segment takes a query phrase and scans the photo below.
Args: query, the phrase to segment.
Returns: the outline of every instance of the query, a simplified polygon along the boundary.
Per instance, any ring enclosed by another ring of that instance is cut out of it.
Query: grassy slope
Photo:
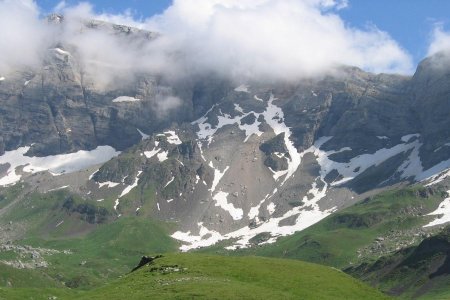
[[[125,273],[133,267],[140,256],[153,252],[169,252],[177,250],[177,242],[168,236],[172,225],[150,219],[146,217],[123,217],[106,224],[90,224],[84,220],[84,216],[74,213],[70,213],[61,206],[70,194],[66,191],[62,190],[46,194],[32,193],[27,195],[6,213],[2,217],[4,223],[11,223],[13,228],[19,225],[28,229],[22,240],[14,242],[16,244],[60,250],[69,250],[71,254],[62,253],[44,256],[49,263],[49,268],[36,270],[29,273],[40,273],[46,278],[50,277],[71,287],[89,288],[100,285]],[[0,259],[15,259],[14,253],[0,252]],[[29,286],[33,288],[33,276],[23,277],[28,278]],[[78,203],[84,203],[84,200],[72,195]],[[4,194],[12,194],[9,188]],[[65,220],[61,225],[56,226],[61,220]],[[0,286],[7,286],[4,283],[0,282]],[[6,269],[6,274],[13,274]],[[79,231],[81,234],[72,234]]]
[[[253,257],[235,258],[194,254],[171,254],[157,260],[153,263],[95,290],[87,291],[76,291],[64,289],[0,289],[0,299],[50,299],[55,296],[59,299],[370,299],[389,299],[376,290],[335,269],[318,265],[296,261],[280,259]]]
[[[450,299],[450,278],[449,274],[450,244],[450,226],[447,226],[444,230],[437,234],[422,241],[418,246],[409,248],[381,258],[372,264],[364,264],[349,269],[345,271],[370,283],[391,294],[400,294],[406,298],[416,298],[423,295],[425,299]]]
[[[421,217],[416,214],[425,214],[434,210],[443,199],[443,195],[438,191],[425,197],[419,195],[419,191],[426,191],[421,187],[414,187],[386,192],[370,198],[360,203],[345,209],[328,217],[305,230],[288,237],[281,238],[274,244],[238,251],[234,253],[227,253],[217,246],[209,249],[204,249],[200,251],[212,252],[212,251],[225,254],[253,255],[290,258],[298,259],[342,268],[347,266],[351,263],[358,263],[357,250],[371,244],[377,237],[385,235],[391,230],[409,229],[419,227],[427,222],[431,217]]]
[[[103,287],[85,294],[90,299],[200,299],[204,298],[211,299],[387,299],[381,293],[337,270],[327,267],[298,261],[256,257],[235,258],[194,254],[172,254],[156,260],[156,262]],[[172,271],[175,267],[180,271]]]
[[[115,222],[99,226],[96,230],[82,238],[49,240],[31,239],[22,241],[26,244],[54,249],[65,250],[70,249],[72,254],[58,254],[47,257],[50,264],[47,273],[53,277],[57,277],[71,287],[81,287],[86,288],[97,286],[130,270],[136,263],[136,259],[149,252],[167,252],[176,250],[176,243],[167,234],[166,228],[161,224],[151,220],[136,218],[122,218]]]

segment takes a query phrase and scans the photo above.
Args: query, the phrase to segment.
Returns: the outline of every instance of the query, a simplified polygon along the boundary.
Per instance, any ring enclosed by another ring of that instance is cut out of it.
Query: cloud
[[[39,20],[39,10],[36,4],[30,0],[5,0],[0,2],[0,75],[8,72],[17,67],[26,66],[34,66],[40,63],[49,35],[49,31],[45,24]]]
[[[428,55],[432,55],[437,53],[438,52],[446,50],[450,50],[450,33],[445,31],[442,24],[439,23],[435,25],[435,26],[431,36],[431,41],[428,50]]]
[[[0,73],[15,65],[37,64],[49,45],[59,41],[73,50],[73,54],[79,58],[83,69],[99,86],[107,87],[120,81],[132,79],[134,75],[144,72],[157,73],[176,79],[213,73],[237,80],[274,79],[295,79],[320,74],[340,65],[354,65],[373,72],[408,73],[412,72],[412,58],[389,35],[375,27],[361,29],[348,26],[339,15],[339,11],[349,6],[346,0],[176,0],[161,14],[145,20],[135,18],[131,11],[126,11],[122,14],[95,13],[92,5],[86,2],[71,7],[64,0],[54,8],[65,15],[63,24],[57,33],[40,19],[38,6],[31,0],[0,0],[0,26],[12,30],[0,32]],[[94,19],[131,26],[160,33],[157,39],[133,38],[125,34],[119,35],[106,26],[101,31],[81,25],[90,19]]]
[[[196,0],[175,0],[171,6],[162,14],[147,21],[146,28],[153,28],[162,34],[172,49],[185,54],[186,60],[186,68],[190,70],[218,72],[230,77],[269,77],[287,79],[314,75],[341,64],[358,66],[368,71],[379,72],[410,73],[412,69],[412,60],[409,54],[403,49],[386,33],[374,27],[363,29],[349,27],[338,15],[338,10],[346,7],[348,1],[316,0],[206,0],[200,2]]]

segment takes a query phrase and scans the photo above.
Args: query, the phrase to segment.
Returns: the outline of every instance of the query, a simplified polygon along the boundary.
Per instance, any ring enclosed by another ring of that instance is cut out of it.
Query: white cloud
[[[48,29],[45,24],[39,20],[39,9],[33,1],[29,0],[4,0],[0,2],[0,75],[7,73],[17,66],[25,66],[36,65],[40,63],[43,52],[48,36]]]
[[[316,0],[205,0],[200,2],[196,0],[175,0],[172,5],[162,14],[153,18],[147,22],[147,26],[161,32],[173,49],[185,53],[188,70],[215,71],[230,76],[235,76],[288,78],[314,75],[340,64],[355,65],[374,72],[391,72],[410,73],[412,69],[412,58],[388,34],[373,27],[364,30],[348,27],[335,11],[347,6],[347,1]]]
[[[450,50],[450,33],[445,31],[442,24],[436,24],[436,25],[432,33],[432,37],[431,42],[428,49],[428,55],[432,55],[437,53],[438,52],[446,50]]]
[[[96,80],[98,85],[105,87],[120,80],[129,80],[137,73],[143,72],[162,73],[171,77],[180,77],[211,72],[238,79],[247,78],[294,79],[319,74],[341,64],[358,66],[368,71],[409,73],[413,70],[411,57],[386,33],[374,27],[363,29],[351,28],[339,17],[339,10],[348,6],[348,0],[175,0],[165,12],[146,20],[136,19],[130,11],[115,15],[95,13],[90,3],[82,3],[72,7],[62,0],[54,9],[65,13],[64,25],[57,37],[66,45],[71,45],[77,49],[74,54],[78,56],[87,75]],[[0,31],[0,72],[17,64],[36,64],[49,44],[45,44],[55,34],[39,18],[39,10],[32,0],[0,0],[0,27],[11,29]],[[160,37],[152,41],[135,40],[114,34],[110,31],[89,30],[80,25],[83,19],[97,19],[160,32]]]

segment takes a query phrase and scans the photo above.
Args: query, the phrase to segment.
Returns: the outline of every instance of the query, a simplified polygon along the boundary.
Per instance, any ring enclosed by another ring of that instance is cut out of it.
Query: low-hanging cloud
[[[49,38],[49,30],[45,24],[39,18],[39,10],[36,4],[32,1],[2,0],[0,4],[0,76],[17,67],[34,66],[38,65],[40,62]]]
[[[164,37],[170,40],[171,48],[186,53],[190,70],[207,70],[219,72],[229,76],[290,78],[314,75],[341,64],[358,66],[368,71],[410,73],[412,68],[412,58],[388,34],[373,27],[362,30],[347,26],[336,12],[347,5],[347,1],[321,0],[208,0],[203,1],[191,0],[175,0],[172,5],[161,15],[155,17],[147,22],[147,26],[163,33]]]
[[[448,50],[450,49],[450,33],[445,31],[442,24],[436,24],[432,33],[431,40],[431,42],[428,49],[428,55],[432,55],[437,53],[441,51]]]
[[[161,14],[145,20],[137,19],[128,10],[122,14],[96,14],[89,3],[83,3],[70,7],[63,1],[54,9],[64,15],[63,25],[57,30],[44,22],[38,7],[32,0],[0,0],[0,26],[10,29],[0,32],[0,75],[19,65],[34,65],[38,63],[46,49],[60,42],[75,49],[86,74],[105,87],[118,80],[124,80],[143,72],[158,73],[171,78],[181,78],[211,72],[237,80],[262,79],[294,79],[317,75],[340,65],[354,65],[373,72],[408,73],[412,72],[412,60],[410,55],[386,33],[373,26],[362,29],[350,27],[339,17],[339,11],[349,4],[345,0],[176,0]],[[82,26],[83,21],[94,19],[131,26],[159,33],[158,37],[153,39],[134,39],[105,30],[94,30]]]

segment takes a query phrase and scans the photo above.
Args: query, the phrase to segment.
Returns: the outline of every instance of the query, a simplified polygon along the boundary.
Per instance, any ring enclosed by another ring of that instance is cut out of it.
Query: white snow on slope
[[[133,97],[125,96],[120,96],[112,100],[113,103],[132,102],[138,102],[142,100]]]
[[[315,181],[307,195],[314,195],[310,200],[305,196],[302,200],[305,205],[293,208],[280,217],[271,218],[264,222],[258,219],[261,206],[265,203],[269,213],[273,214],[277,208],[274,202],[266,203],[277,191],[267,196],[246,213],[250,220],[254,220],[258,226],[251,228],[247,226],[232,232],[221,234],[208,228],[202,223],[198,223],[200,235],[177,231],[172,237],[178,238],[186,244],[180,248],[184,251],[200,247],[209,246],[221,240],[232,239],[236,240],[230,249],[235,249],[239,247],[248,247],[250,239],[261,233],[268,232],[273,236],[266,243],[274,242],[278,236],[289,235],[302,230],[316,223],[336,210],[336,207],[324,211],[319,207],[318,202],[325,197],[330,186],[325,181],[325,176],[334,170],[342,176],[330,185],[337,186],[350,181],[371,167],[377,166],[395,156],[403,153],[407,156],[394,175],[404,179],[420,179],[426,178],[446,170],[450,173],[450,160],[443,162],[425,171],[418,152],[422,146],[419,134],[409,134],[402,137],[400,143],[389,148],[379,149],[375,152],[362,154],[352,158],[347,162],[337,162],[330,159],[331,155],[346,151],[352,151],[348,146],[339,150],[325,151],[319,148],[333,137],[323,137],[317,140],[311,148],[299,154],[291,139],[292,131],[285,123],[283,110],[273,103],[277,100],[272,94],[263,113],[249,112],[254,114],[257,120],[261,115],[277,136],[284,132],[284,142],[289,154],[284,157],[288,160],[288,170],[273,172],[275,181],[282,179],[281,186],[296,173],[303,157],[307,153],[314,153],[321,168],[320,175]],[[248,115],[238,104],[234,104],[235,110],[239,115],[232,118],[229,114],[225,114],[219,109],[218,124],[214,127],[208,123],[207,113],[201,118],[193,123],[199,125],[198,137],[210,144],[216,132],[221,128],[227,125],[234,125],[244,130],[240,125],[241,119]],[[281,221],[295,216],[295,221],[293,225],[279,227]],[[221,191],[214,195],[213,199],[220,196],[225,205],[228,193]],[[219,176],[214,176],[218,179],[212,190],[216,189],[217,184],[223,174],[217,169]],[[390,139],[385,136],[376,136],[381,140]],[[246,128],[246,141],[251,134],[247,134],[250,128]],[[252,124],[252,129],[260,128]],[[259,101],[263,100],[254,96]],[[278,153],[279,157],[284,155]],[[214,105],[209,112],[213,110]]]
[[[113,182],[109,181],[105,182],[98,182],[99,188],[103,188],[101,187],[105,186],[109,188],[113,188],[120,184],[120,183]]]
[[[138,133],[141,135],[143,141],[144,140],[149,138],[149,135],[146,134],[139,129],[137,128]]]
[[[416,139],[411,142],[407,142],[399,144],[391,148],[382,148],[371,154],[365,154],[359,155],[353,158],[348,162],[343,162],[343,163],[332,161],[329,156],[336,153],[349,150],[349,148],[344,148],[338,151],[325,151],[319,150],[318,155],[318,161],[323,171],[327,174],[333,170],[336,170],[343,178],[332,183],[331,186],[336,186],[348,182],[356,177],[372,166],[376,166],[382,163],[388,159],[398,154],[413,150],[409,157],[412,161],[407,160],[405,163],[400,166],[398,171],[401,173],[402,178],[406,178],[420,171],[421,171],[421,163],[415,150],[420,148],[421,143]],[[328,141],[332,137],[322,137],[315,143],[323,144]],[[410,138],[406,138],[401,140],[410,141]]]
[[[167,138],[167,142],[171,144],[179,145],[183,143],[182,142],[178,136],[175,132],[176,131],[168,131],[163,134],[168,135]]]
[[[175,178],[173,175],[172,178],[164,185],[164,189],[165,188],[173,182]]]
[[[196,247],[192,247],[184,245],[179,250],[186,251],[196,248],[206,247],[214,244],[224,239],[222,235],[216,231],[210,230],[205,227],[202,222],[197,224],[199,228],[199,235],[192,235],[190,231],[184,232],[179,231],[174,233],[172,237],[187,244],[196,245]]]
[[[278,179],[284,176],[288,173],[288,170],[275,171],[270,167],[267,168],[273,173],[273,177],[275,181],[278,181]]]
[[[141,175],[142,171],[139,171],[133,183],[133,184],[130,185],[124,188],[124,189],[119,196],[115,201],[114,210],[117,210],[117,208],[120,203],[120,198],[124,197],[126,195],[133,189],[138,185],[139,177]]]
[[[66,51],[61,49],[62,48],[53,48],[52,50],[61,55],[69,56],[71,55],[70,53]]]
[[[273,130],[276,135],[284,133],[284,139],[285,145],[289,153],[290,157],[288,160],[288,167],[286,175],[281,185],[282,185],[295,173],[299,166],[301,162],[301,156],[298,152],[294,144],[290,139],[292,133],[290,129],[284,122],[284,114],[281,108],[273,104],[273,100],[278,100],[271,94],[266,111],[262,113],[267,123]]]
[[[133,183],[125,188],[120,195],[119,198],[121,198],[126,195],[133,189],[138,185],[139,177],[141,175],[142,171],[139,171]]]
[[[234,91],[238,92],[242,92],[249,93],[249,86],[245,84],[243,84],[239,86],[234,89]]]
[[[227,125],[231,125],[236,124],[240,130],[245,131],[246,137],[244,141],[245,143],[253,134],[260,136],[264,133],[259,130],[260,123],[258,119],[262,114],[267,123],[273,130],[276,135],[284,133],[284,140],[290,156],[288,160],[288,168],[286,172],[277,174],[276,177],[285,176],[283,184],[294,174],[301,162],[301,158],[293,142],[289,139],[292,134],[290,129],[284,122],[284,114],[281,108],[272,103],[277,100],[272,94],[267,104],[266,110],[262,113],[249,112],[232,118],[228,115],[223,114],[218,116],[218,125],[213,128],[212,124],[207,123],[207,114],[215,107],[213,107],[201,118],[191,124],[198,124],[199,128],[198,134],[199,139],[208,140],[208,145],[212,142],[213,136],[219,129]],[[255,122],[250,125],[242,125],[241,120],[250,114],[254,114],[256,118]],[[235,110],[242,113],[242,109],[238,105],[235,105]]]
[[[229,168],[229,166],[226,167],[224,171],[220,171],[220,170],[215,168],[212,162],[212,160],[209,164],[210,167],[214,169],[214,179],[210,190],[212,194],[214,192],[221,179],[225,174],[226,172]]]
[[[2,76],[0,77],[0,81],[4,81],[6,78]]]
[[[250,208],[248,215],[248,217],[250,220],[255,218],[259,215],[259,211],[261,206],[266,200],[271,195],[267,194],[264,198],[264,199],[259,202],[258,205],[255,206]]]
[[[268,206],[267,204],[267,210],[271,216],[275,211],[276,206],[272,201],[271,204],[270,202]]]
[[[273,236],[266,243],[271,243],[275,242],[277,237],[291,235],[308,227],[318,222],[335,211],[336,207],[322,211],[317,203],[326,196],[329,186],[324,179],[327,174],[333,170],[337,170],[344,178],[331,185],[337,185],[348,181],[360,174],[371,166],[379,164],[393,156],[400,153],[413,150],[407,159],[412,160],[417,159],[415,149],[419,149],[421,145],[417,139],[412,140],[412,137],[417,137],[417,135],[408,135],[401,141],[405,142],[388,149],[381,149],[372,154],[366,154],[360,155],[354,158],[347,163],[339,163],[331,160],[329,157],[333,154],[351,150],[350,148],[346,147],[336,151],[324,151],[319,148],[333,137],[323,137],[318,139],[313,146],[301,153],[298,153],[298,162],[306,153],[312,153],[316,158],[321,168],[320,175],[315,181],[306,195],[312,195],[311,200],[306,196],[302,198],[303,205],[292,209],[288,211],[281,217],[271,218],[254,228],[246,226],[233,232],[227,233],[222,235],[216,232],[208,230],[202,223],[201,228],[204,232],[214,232],[213,236],[208,235],[206,239],[202,239],[202,235],[196,236],[189,233],[177,232],[172,235],[173,238],[182,237],[181,241],[185,243],[180,249],[186,251],[200,247],[209,246],[221,240],[234,239],[238,240],[227,249],[245,248],[249,246],[250,239],[261,233],[268,232]],[[405,178],[412,174],[414,169],[420,171],[419,163],[411,161],[412,164],[404,164],[400,171]],[[249,219],[257,219],[261,205],[277,192],[277,188],[271,196],[267,196],[256,206],[251,208],[248,213]],[[287,226],[279,226],[280,222],[285,219],[296,216],[295,224]],[[283,127],[282,122],[276,122],[280,125],[273,123],[274,127],[278,126],[286,133],[290,133]],[[270,213],[274,213],[274,204],[270,202],[267,206]],[[293,165],[290,170],[296,170],[297,166]],[[279,111],[276,115],[280,116]]]
[[[210,237],[209,234],[206,239],[201,239],[207,234],[195,236],[188,232],[177,231],[171,236],[185,243],[180,249],[186,251],[201,247],[210,246],[222,240],[233,239],[237,240],[233,246],[228,247],[228,249],[244,248],[249,246],[250,239],[261,233],[269,232],[273,237],[265,243],[274,243],[277,237],[290,235],[298,231],[300,231],[314,224],[334,212],[335,208],[323,211],[321,211],[317,202],[326,196],[328,186],[323,179],[327,174],[322,169],[321,176],[315,180],[321,182],[323,186],[320,190],[315,181],[307,194],[314,195],[310,200],[305,196],[303,199],[304,205],[300,207],[296,207],[285,213],[282,217],[271,218],[254,228],[246,226],[232,232],[222,235],[216,231],[211,231],[201,224],[200,231],[212,233]],[[256,218],[259,213],[260,206],[278,191],[275,189],[271,196],[267,195],[257,206],[250,209],[248,216]],[[317,156],[321,155],[319,148],[322,143],[323,139],[300,155],[312,153]],[[279,226],[280,221],[298,215],[294,225],[286,226]],[[273,208],[269,203],[268,208]]]
[[[0,156],[0,164],[9,164],[10,166],[7,172],[7,175],[0,179],[0,187],[17,183],[22,177],[16,173],[16,168],[20,166],[25,166],[22,171],[29,173],[34,173],[44,171],[48,171],[55,176],[63,174],[76,172],[94,165],[103,163],[118,155],[121,153],[109,146],[100,146],[95,149],[90,151],[85,151],[81,150],[77,152],[68,154],[63,154],[44,157],[33,157],[25,156],[25,154],[31,147],[21,147],[15,150],[5,152],[4,155]]]
[[[235,207],[232,203],[228,203],[227,198],[229,194],[221,191],[220,190],[213,198],[216,202],[215,206],[221,207],[221,208],[229,213],[233,219],[234,220],[241,220],[243,216],[243,210],[239,208],[235,208]]]
[[[441,162],[430,168],[422,172],[416,176],[416,180],[419,181],[423,181],[431,179],[437,176],[442,180],[445,179],[447,172],[450,168],[450,159]]]
[[[157,154],[162,150],[160,149],[158,149],[154,148],[153,150],[149,151],[144,151],[144,155],[148,158],[149,158],[149,159]]]
[[[439,207],[434,211],[428,214],[429,215],[440,215],[440,217],[439,217],[423,227],[430,227],[432,226],[444,224],[450,222],[450,197],[449,197],[444,200],[444,201],[440,203]],[[446,192],[450,194],[450,191]]]
[[[214,134],[220,129],[227,125],[231,125],[236,124],[240,130],[244,131],[246,135],[245,142],[254,134],[260,136],[264,133],[259,130],[260,123],[258,120],[259,114],[253,112],[243,113],[242,109],[239,105],[235,104],[235,110],[242,114],[231,118],[231,116],[227,114],[221,113],[221,115],[218,115],[218,125],[214,127],[206,121],[208,120],[207,116],[209,113],[215,106],[212,107],[204,116],[197,120],[191,123],[199,125],[199,131],[196,133],[199,139],[208,141],[208,145],[212,142]],[[241,120],[251,114],[254,114],[256,118],[253,124],[246,124],[242,125]]]
[[[430,182],[425,185],[425,186],[429,186],[434,185],[441,182],[446,178],[450,176],[450,169],[447,170],[443,171],[438,174],[426,179],[427,180]]]
[[[68,185],[64,185],[66,186],[57,187],[57,188],[50,189],[46,192],[51,192],[60,190],[65,189],[69,187]]]
[[[168,159],[168,151],[163,151],[165,152],[161,152],[157,154],[157,157],[160,162],[162,162]]]

